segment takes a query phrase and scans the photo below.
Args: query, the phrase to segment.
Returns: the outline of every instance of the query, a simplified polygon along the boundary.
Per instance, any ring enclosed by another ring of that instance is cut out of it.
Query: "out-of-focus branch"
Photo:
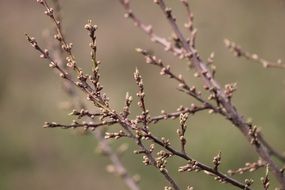
[[[263,58],[262,58],[257,54],[246,51],[240,46],[234,42],[229,40],[230,39],[225,39],[224,42],[225,45],[229,50],[231,52],[237,57],[242,57],[248,60],[251,60],[262,65],[265,68],[274,68],[285,69],[285,64],[281,62],[283,61],[280,59],[276,62],[269,61]]]

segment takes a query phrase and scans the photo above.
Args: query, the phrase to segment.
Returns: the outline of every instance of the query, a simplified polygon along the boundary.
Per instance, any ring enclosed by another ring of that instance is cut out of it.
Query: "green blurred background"
[[[50,20],[43,13],[43,9],[34,0],[0,0],[0,53],[0,164],[0,189],[48,190],[55,189],[83,190],[99,189],[127,189],[120,179],[109,174],[105,170],[108,160],[95,152],[96,142],[92,135],[82,136],[71,130],[61,130],[45,129],[41,127],[44,121],[52,121],[68,123],[74,118],[67,116],[70,111],[61,109],[69,99],[62,91],[59,78],[47,67],[46,62],[42,60],[26,41],[24,34],[28,33],[37,38],[43,44],[41,38],[43,31],[52,27]],[[285,151],[284,133],[285,89],[284,70],[267,70],[251,62],[233,57],[223,46],[223,39],[227,37],[239,43],[246,49],[270,60],[284,59],[285,35],[285,0],[203,0],[191,0],[191,6],[195,16],[195,24],[198,29],[197,46],[204,60],[213,50],[216,54],[217,78],[223,84],[230,82],[238,82],[238,89],[233,100],[241,114],[251,118],[262,130],[266,138],[280,151]],[[182,104],[186,106],[192,103],[193,99],[175,90],[176,83],[159,75],[159,70],[152,66],[144,64],[144,59],[133,50],[137,47],[150,49],[163,59],[166,64],[171,64],[174,71],[182,74],[192,84],[201,85],[193,76],[193,72],[186,69],[186,65],[171,55],[165,54],[160,47],[150,42],[148,38],[129,21],[123,18],[123,11],[117,0],[76,0],[70,1],[62,1],[65,32],[69,41],[73,42],[75,55],[81,67],[88,71],[90,63],[89,59],[88,36],[83,27],[89,18],[99,26],[98,34],[98,55],[103,63],[101,67],[102,82],[114,108],[119,109],[123,107],[125,94],[128,90],[134,97],[136,89],[132,76],[136,66],[143,76],[147,95],[146,103],[153,116],[163,109],[170,112]],[[188,150],[194,158],[209,164],[218,152],[222,151],[222,170],[240,167],[247,161],[254,161],[258,158],[239,131],[221,117],[205,113],[201,113],[190,119],[188,134]],[[161,189],[167,184],[156,170],[143,166],[140,156],[130,154],[136,147],[130,144],[130,151],[121,157],[131,174],[139,173],[142,179],[140,185],[144,189]],[[169,169],[184,190],[189,183],[197,189],[236,189],[228,185],[222,185],[216,182],[212,178],[201,173],[195,174],[176,174],[177,167],[185,163],[180,160],[170,160]],[[156,31],[167,38],[171,33],[168,26],[159,9],[149,0],[133,0],[134,11],[147,23],[152,23]],[[157,135],[166,135],[177,147],[177,138],[175,133],[178,122],[164,122],[153,128]],[[169,0],[168,5],[172,6],[180,25],[185,19],[185,12],[179,1]],[[261,170],[255,174],[249,174],[236,177],[243,181],[246,177],[255,179],[255,189],[261,189],[259,178],[265,171]],[[125,141],[119,140],[112,146],[117,147]],[[276,184],[272,181],[272,190]]]

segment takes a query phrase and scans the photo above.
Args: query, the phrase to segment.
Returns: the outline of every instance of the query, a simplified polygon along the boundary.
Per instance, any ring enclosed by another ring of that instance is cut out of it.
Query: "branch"
[[[188,162],[190,162],[193,170],[190,171],[194,171],[196,169],[202,170],[207,174],[212,174],[222,181],[224,181],[233,185],[241,189],[246,190],[251,190],[251,188],[244,184],[232,178],[209,166],[198,161],[197,161],[186,154],[182,152],[177,151],[160,140],[156,137],[150,134],[149,134],[145,136],[153,140],[154,142],[162,147],[163,147],[174,155],[175,155],[186,160]],[[180,173],[182,171],[181,168],[179,169]]]
[[[116,153],[112,149],[109,144],[102,136],[101,131],[98,129],[92,133],[101,145],[100,147],[104,153],[110,160],[118,173],[130,190],[138,190],[140,189],[137,183],[132,176],[130,176],[125,167]],[[56,65],[63,70],[67,67],[64,63],[64,58],[63,51],[65,51],[61,43],[65,43],[66,44],[62,30],[62,21],[60,13],[61,8],[58,0],[53,0],[53,4],[55,5],[55,11],[56,15],[54,17],[53,21],[57,21],[53,23],[55,23],[57,35],[55,36],[59,43],[59,47],[55,47],[53,52],[55,59],[54,63],[58,63]],[[102,116],[102,114],[98,113],[93,114],[84,109],[86,107],[84,103],[80,100],[78,96],[79,96],[76,92],[74,82],[65,80],[63,82],[64,91],[72,100],[74,104],[75,108],[81,109],[80,112],[73,110],[72,115],[77,115],[79,120],[82,117],[86,116],[90,117],[88,123],[92,121],[95,116]],[[96,124],[94,129],[100,126],[109,125],[115,124],[112,121],[110,122],[104,122]],[[48,6],[46,2],[39,1],[42,4]],[[73,57],[70,49],[69,55]],[[62,40],[57,37],[62,36]],[[94,44],[95,39],[92,43]],[[29,36],[28,39],[30,42]],[[49,45],[52,46],[52,44]]]
[[[248,60],[250,60],[260,64],[265,68],[274,68],[285,69],[285,64],[281,62],[283,61],[280,59],[276,62],[272,62],[260,57],[258,54],[248,52],[248,51],[243,50],[243,48],[239,46],[239,45],[234,42],[227,39],[225,39],[224,42],[225,45],[229,50],[231,52],[237,57],[242,57]]]
[[[131,18],[134,23],[134,25],[142,30],[148,35],[152,42],[162,45],[166,51],[172,52],[174,54],[179,57],[183,56],[184,54],[181,49],[177,48],[171,44],[168,40],[155,34],[151,25],[145,25],[134,13],[130,7],[129,0],[119,0],[122,5],[125,9],[127,14],[123,15],[127,18]]]
[[[249,142],[252,142],[252,138],[250,134],[252,126],[245,122],[245,121],[242,117],[237,111],[228,98],[227,98],[219,84],[213,77],[206,65],[201,59],[196,50],[189,46],[183,35],[178,27],[174,18],[173,17],[170,9],[165,6],[164,0],[158,0],[157,2],[161,9],[165,15],[175,34],[179,37],[182,42],[183,47],[187,53],[189,53],[188,59],[194,66],[204,80],[204,82],[215,90],[217,95],[217,99],[225,109],[227,113],[229,121],[230,119],[234,125],[240,129]],[[280,184],[283,189],[285,189],[285,178],[278,167],[271,159],[267,149],[260,141],[259,143],[251,143],[254,147],[256,151],[260,156],[269,166],[273,174],[276,178]]]
[[[228,170],[229,175],[234,176],[232,175],[239,174],[244,174],[246,172],[253,172],[261,168],[266,166],[266,165],[260,158],[258,161],[251,163],[247,162],[244,167],[233,170]]]
[[[185,57],[187,58],[189,62],[193,64],[194,69],[199,73],[199,75],[203,80],[206,85],[214,91],[216,95],[216,99],[219,104],[223,106],[226,114],[226,118],[232,122],[242,133],[246,138],[253,146],[259,155],[269,166],[273,174],[276,178],[283,189],[285,189],[285,178],[276,164],[271,160],[270,155],[268,151],[267,146],[265,146],[263,141],[261,141],[259,135],[252,135],[253,130],[252,129],[253,127],[245,121],[243,117],[237,112],[237,110],[223,90],[218,82],[214,78],[207,66],[202,60],[199,55],[195,47],[189,45],[187,41],[182,33],[176,23],[176,19],[173,17],[171,9],[166,7],[164,0],[155,0],[154,3],[158,4],[164,14],[170,25],[173,31],[177,37],[181,42],[182,47],[185,53]],[[141,26],[140,19],[133,19],[133,14],[130,8],[129,1],[125,1],[121,0],[120,2],[122,3],[128,14],[128,17],[132,19],[137,25]],[[164,47],[168,47],[164,44],[160,43]],[[255,141],[253,141],[253,136],[257,136],[255,137]],[[176,50],[174,49],[174,53],[177,54]],[[146,33],[148,31],[142,30]],[[147,33],[150,37],[149,33]]]

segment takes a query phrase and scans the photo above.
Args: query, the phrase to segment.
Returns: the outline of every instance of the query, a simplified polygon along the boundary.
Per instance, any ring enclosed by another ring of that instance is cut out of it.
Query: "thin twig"
[[[243,48],[239,46],[239,45],[234,42],[227,39],[224,40],[225,45],[229,50],[231,52],[237,57],[243,57],[248,60],[251,60],[262,65],[265,68],[274,68],[285,69],[285,64],[281,62],[283,61],[280,59],[276,62],[269,61],[263,58],[262,58],[257,54],[248,52],[248,51],[243,50]]]

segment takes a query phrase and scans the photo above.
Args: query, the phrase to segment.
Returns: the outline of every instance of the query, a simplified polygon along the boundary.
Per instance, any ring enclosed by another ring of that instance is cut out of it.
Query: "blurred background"
[[[120,179],[105,172],[109,161],[101,155],[96,153],[97,142],[92,135],[79,135],[77,131],[46,129],[41,127],[44,121],[54,121],[68,124],[74,119],[66,115],[71,111],[64,108],[69,99],[64,93],[59,79],[26,41],[24,34],[28,33],[37,38],[44,48],[43,32],[53,26],[49,19],[43,13],[43,9],[35,1],[11,0],[0,0],[0,53],[0,189],[22,189],[37,190],[66,189],[71,190],[82,189],[86,190],[97,189],[128,189]],[[251,118],[262,130],[266,139],[279,151],[285,151],[284,131],[285,93],[285,81],[284,70],[272,69],[265,70],[259,65],[243,59],[236,58],[224,48],[223,39],[228,38],[238,43],[246,50],[257,53],[268,60],[284,59],[285,35],[285,0],[214,0],[190,0],[191,6],[195,16],[195,25],[198,29],[197,47],[204,60],[214,51],[217,70],[217,79],[223,84],[230,82],[237,82],[238,90],[234,95],[233,100],[240,112],[247,118]],[[193,77],[193,72],[187,70],[185,63],[166,53],[157,44],[152,44],[145,34],[133,26],[132,21],[123,19],[123,10],[117,0],[75,0],[71,1],[61,0],[66,39],[74,44],[74,53],[81,67],[89,71],[90,62],[87,31],[83,28],[88,19],[92,19],[99,27],[97,34],[99,58],[102,62],[101,69],[101,80],[107,94],[111,99],[111,105],[118,110],[122,109],[126,91],[135,96],[136,86],[132,75],[137,66],[143,77],[146,90],[146,104],[152,115],[159,114],[161,109],[173,112],[180,105],[189,106],[195,100],[175,90],[177,83],[159,75],[159,70],[151,65],[146,65],[142,56],[135,53],[134,49],[139,47],[151,50],[167,64],[172,65],[173,71],[183,74],[190,84],[196,84],[201,90],[201,83]],[[188,140],[187,149],[195,159],[211,164],[213,156],[222,151],[222,164],[221,169],[225,171],[243,166],[245,162],[254,162],[259,158],[236,128],[219,116],[201,113],[189,119],[187,136]],[[157,171],[142,164],[141,157],[130,153],[136,148],[130,143],[128,152],[121,157],[132,175],[141,174],[141,189],[162,189],[167,184]],[[169,160],[169,170],[184,190],[188,184],[198,189],[237,189],[229,185],[222,185],[202,173],[190,173],[176,174],[177,167],[185,163],[181,160]],[[160,11],[151,1],[133,0],[134,11],[147,23],[152,24],[155,31],[165,37],[172,35],[170,29]],[[176,132],[178,121],[172,121],[155,125],[154,130],[158,136],[166,136],[178,147]],[[179,23],[182,27],[186,18],[184,10],[179,1],[166,1],[173,9]],[[260,177],[265,174],[263,169],[255,173],[236,177],[242,181],[247,177],[255,180],[254,189],[261,189]],[[111,144],[115,148],[129,141],[119,140]],[[277,184],[272,180],[271,189]]]

